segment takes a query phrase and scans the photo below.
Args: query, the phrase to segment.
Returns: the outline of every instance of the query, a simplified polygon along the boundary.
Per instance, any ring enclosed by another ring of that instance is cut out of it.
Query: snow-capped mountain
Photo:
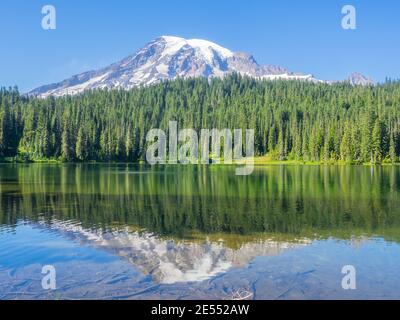
[[[293,73],[281,67],[269,65],[259,65],[251,55],[232,51],[212,42],[199,39],[187,39],[171,36],[162,36],[149,43],[137,52],[116,63],[96,71],[90,71],[79,74],[60,82],[43,86],[33,90],[28,94],[39,97],[73,95],[88,89],[105,88],[112,88],[129,89],[137,86],[154,84],[169,79],[195,77],[222,77],[233,72],[237,72],[241,74],[263,79],[296,79],[320,82],[310,74]]]
[[[373,85],[374,83],[375,82],[371,79],[357,72],[355,72],[351,74],[347,79],[348,82],[353,85],[360,85],[362,86]]]

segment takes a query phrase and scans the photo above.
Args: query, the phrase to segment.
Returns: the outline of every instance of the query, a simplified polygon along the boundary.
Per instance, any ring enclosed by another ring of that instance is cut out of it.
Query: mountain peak
[[[372,85],[374,84],[374,81],[371,79],[358,72],[353,72],[352,75],[351,73],[347,79],[348,82],[353,85],[359,85],[363,86]]]
[[[164,35],[163,35],[158,38],[158,39],[162,39],[166,41],[185,41],[185,39],[181,37],[176,36]]]
[[[201,53],[210,61],[212,60],[213,52],[214,50],[218,54],[225,58],[231,57],[233,54],[233,52],[217,44],[207,40],[199,39],[185,39],[180,37],[174,36],[168,36],[164,35],[157,39],[163,40],[166,44],[167,49],[169,53],[175,52],[181,49],[186,46],[190,47],[196,50]]]
[[[307,81],[320,82],[310,74],[293,73],[282,67],[270,65],[259,65],[252,55],[246,53],[234,52],[211,41],[200,39],[187,39],[175,36],[163,35],[146,44],[142,49],[116,63],[101,69],[82,73],[60,82],[43,86],[33,90],[27,94],[45,98],[51,95],[55,96],[74,95],[90,89],[101,89],[108,88],[129,89],[134,87],[151,85],[159,82],[178,78],[201,77],[211,78],[216,77],[222,77],[233,72],[261,79],[274,80],[281,79],[290,80],[294,79]],[[359,74],[353,74],[349,79],[350,83],[361,84],[368,83],[369,79]]]

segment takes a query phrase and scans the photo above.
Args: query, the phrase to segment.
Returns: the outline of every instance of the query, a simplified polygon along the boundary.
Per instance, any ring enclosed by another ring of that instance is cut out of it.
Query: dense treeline
[[[103,90],[89,91],[77,96],[41,99],[19,95],[17,89],[0,89],[0,157],[15,157],[26,160],[59,159],[66,161],[136,161],[144,159],[146,150],[146,133],[152,128],[160,128],[168,132],[168,121],[177,120],[180,128],[193,128],[197,130],[204,128],[255,128],[255,151],[258,156],[268,154],[274,159],[294,159],[308,161],[387,162],[397,162],[400,152],[400,82],[390,82],[375,86],[354,86],[344,83],[330,85],[296,81],[259,81],[234,74],[224,79],[214,79],[210,81],[201,78],[166,82],[149,87],[133,89],[129,91],[115,90]]]

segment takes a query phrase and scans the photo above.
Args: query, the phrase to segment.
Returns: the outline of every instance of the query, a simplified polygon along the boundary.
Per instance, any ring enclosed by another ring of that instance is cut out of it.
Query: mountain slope
[[[151,42],[134,54],[127,57],[119,62],[97,71],[90,71],[77,75],[58,83],[42,86],[33,90],[28,94],[44,97],[49,95],[60,96],[68,94],[77,94],[87,89],[104,88],[117,88],[128,89],[136,86],[153,84],[168,79],[195,77],[221,77],[232,72],[236,72],[256,77],[274,79],[278,78],[293,79],[312,79],[311,75],[294,74],[285,69],[275,66],[260,66],[251,55],[240,53],[235,53],[214,43],[205,40],[195,39],[187,40],[182,38],[169,36],[163,36]]]
[[[360,86],[372,85],[374,84],[373,80],[357,72],[355,72],[351,74],[347,79],[348,82],[353,85],[362,85]]]
[[[137,86],[154,84],[164,80],[179,78],[198,77],[222,77],[233,72],[254,77],[273,80],[278,79],[295,79],[317,81],[310,73],[306,75],[293,73],[281,67],[269,65],[259,65],[251,55],[244,53],[234,52],[210,41],[195,39],[187,40],[179,37],[163,36],[154,40],[135,53],[116,63],[96,71],[91,71],[76,75],[58,83],[42,86],[29,92],[29,95],[44,97],[51,95],[59,96],[76,94],[88,89],[105,88],[112,88],[129,89]]]

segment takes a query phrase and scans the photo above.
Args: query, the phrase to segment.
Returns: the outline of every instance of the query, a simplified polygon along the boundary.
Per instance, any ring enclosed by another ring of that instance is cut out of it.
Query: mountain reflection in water
[[[198,281],[202,281],[224,272],[233,267],[245,267],[254,257],[261,256],[276,255],[287,249],[293,248],[311,243],[311,241],[304,239],[294,242],[286,242],[271,240],[261,240],[254,242],[244,243],[236,249],[226,247],[222,239],[218,242],[205,241],[201,242],[178,241],[171,239],[163,239],[149,233],[143,232],[116,231],[104,233],[100,231],[92,231],[82,228],[79,224],[59,221],[53,221],[49,224],[40,223],[41,227],[58,232],[69,239],[77,241],[83,245],[88,245],[106,250],[124,258],[140,269],[143,273],[152,275],[153,279],[160,283],[168,283]]]

